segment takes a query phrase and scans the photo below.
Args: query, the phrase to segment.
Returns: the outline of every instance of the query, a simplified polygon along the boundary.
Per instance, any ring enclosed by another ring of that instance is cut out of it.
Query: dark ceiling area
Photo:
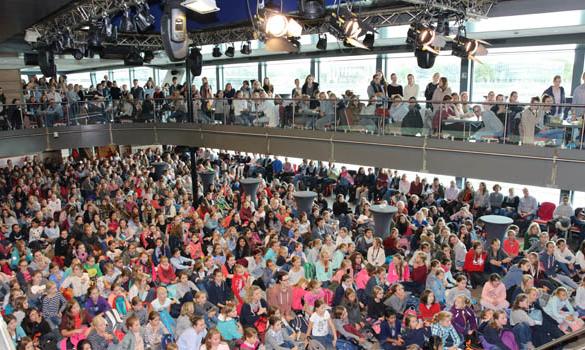
[[[18,34],[23,35],[26,29],[49,16],[57,13],[65,8],[76,1],[72,0],[52,0],[48,1],[30,0],[2,0],[0,3],[0,43]]]

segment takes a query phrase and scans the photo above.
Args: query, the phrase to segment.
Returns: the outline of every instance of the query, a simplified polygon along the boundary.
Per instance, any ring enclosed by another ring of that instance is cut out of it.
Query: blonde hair
[[[180,315],[183,316],[189,316],[189,317],[194,315],[195,307],[194,303],[192,301],[188,301],[183,304],[180,311]]]
[[[452,313],[448,311],[441,311],[438,313],[434,315],[433,320],[434,323],[438,323],[444,321],[448,319],[450,320],[452,317]]]
[[[95,328],[99,326],[101,324],[106,322],[104,318],[100,315],[96,315],[93,319],[91,323],[91,326]]]

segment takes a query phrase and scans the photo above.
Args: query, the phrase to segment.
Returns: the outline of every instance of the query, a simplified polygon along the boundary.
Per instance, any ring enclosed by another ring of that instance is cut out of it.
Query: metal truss
[[[362,8],[358,13],[358,17],[377,28],[406,24],[416,20],[435,17],[440,14],[452,20],[461,20],[471,18],[485,18],[492,7],[498,0],[402,0],[404,6],[375,9]],[[141,0],[83,0],[76,2],[75,6],[52,18],[36,25],[31,28],[41,34],[41,37],[50,37],[67,26],[73,30],[75,42],[84,43],[86,32],[78,30],[94,21],[100,19],[105,13],[109,15],[123,10],[125,6],[134,6]],[[213,29],[189,33],[192,44],[198,46],[237,42],[258,39],[261,34],[257,32],[250,21],[238,26],[221,29]],[[132,34],[118,33],[118,40],[114,43],[104,43],[104,45],[123,46],[131,46],[138,49],[157,50],[163,49],[161,37],[157,34]],[[322,20],[314,20],[312,21],[302,21],[303,29],[303,34],[315,34],[327,32],[327,25],[324,25]]]

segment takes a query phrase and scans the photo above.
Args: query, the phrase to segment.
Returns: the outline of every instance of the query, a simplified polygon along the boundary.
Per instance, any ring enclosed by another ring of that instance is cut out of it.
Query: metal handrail
[[[567,334],[564,335],[538,347],[534,350],[543,350],[550,349],[559,345],[564,344],[569,340],[572,340],[573,338],[577,338],[583,335],[585,335],[585,328],[582,328],[581,330]]]

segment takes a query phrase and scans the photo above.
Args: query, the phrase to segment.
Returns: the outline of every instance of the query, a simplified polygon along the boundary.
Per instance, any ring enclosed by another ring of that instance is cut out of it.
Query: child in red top
[[[472,249],[467,252],[465,259],[463,270],[469,274],[471,283],[473,288],[477,286],[482,285],[485,281],[484,270],[485,264],[487,257],[487,253],[483,249],[481,242],[474,242]]]
[[[441,310],[440,304],[436,302],[434,294],[431,290],[427,289],[422,294],[420,298],[419,311],[419,318],[422,318],[424,320],[432,320],[435,314],[439,313]]]
[[[508,230],[507,234],[508,238],[504,240],[503,247],[504,251],[508,254],[509,257],[514,258],[518,256],[519,254],[520,248],[520,244],[518,240],[516,238],[516,232],[513,230]]]

